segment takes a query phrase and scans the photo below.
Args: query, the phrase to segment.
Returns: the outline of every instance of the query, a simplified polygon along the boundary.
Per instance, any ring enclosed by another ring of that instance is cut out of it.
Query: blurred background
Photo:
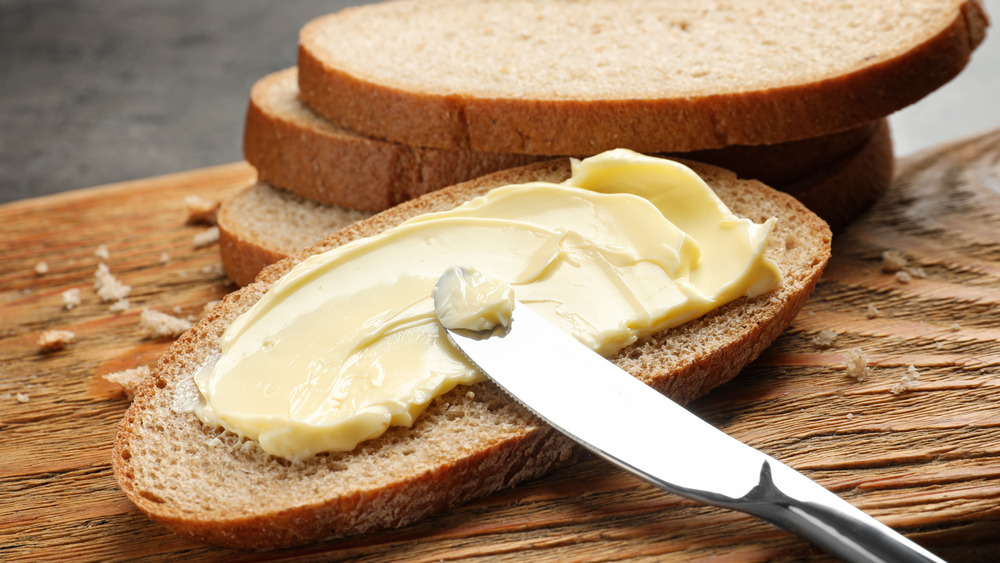
[[[272,0],[173,0],[169,2],[142,2],[119,0],[0,0],[0,203],[40,195],[197,168],[240,160],[243,120],[250,88],[259,77],[295,64],[298,29],[310,19],[362,1]],[[1000,0],[984,0],[995,23],[967,69],[949,85],[891,117],[897,154],[904,155],[948,141],[1000,127]]]

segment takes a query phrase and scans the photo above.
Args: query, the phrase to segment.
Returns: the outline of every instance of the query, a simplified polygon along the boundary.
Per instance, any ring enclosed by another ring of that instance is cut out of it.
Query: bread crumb
[[[47,274],[49,271],[49,267],[46,261],[40,261],[34,266],[34,270],[37,275],[41,276]]]
[[[860,383],[867,380],[870,373],[870,369],[868,365],[868,359],[860,347],[855,347],[845,351],[845,361],[846,373]]]
[[[81,304],[82,301],[79,288],[71,288],[63,291],[61,295],[64,309],[68,311]]]
[[[914,365],[910,365],[900,381],[893,385],[890,390],[892,394],[897,394],[914,389],[920,385],[920,375]]]
[[[200,248],[211,245],[219,240],[220,232],[218,226],[214,226],[194,236],[193,241],[194,248]]]
[[[873,304],[868,304],[866,310],[866,315],[868,319],[874,319],[880,315],[880,310]]]
[[[42,352],[50,352],[62,349],[75,340],[75,333],[65,330],[47,330],[40,335],[37,344]]]
[[[468,391],[465,395],[466,398],[472,400],[476,398],[475,392],[471,391]]]
[[[106,245],[101,244],[97,249],[94,254],[94,255],[102,260],[108,260],[110,257],[110,253]]]
[[[177,337],[187,330],[191,328],[192,324],[186,320],[177,318],[173,316],[153,310],[147,308],[142,311],[140,319],[140,328],[144,338],[151,339],[170,337]]]
[[[17,402],[22,403],[26,403],[30,401],[30,396],[26,394],[21,393],[17,393],[15,397]]]
[[[215,225],[216,221],[217,211],[222,203],[217,200],[211,200],[205,199],[200,196],[192,194],[185,197],[185,203],[188,215],[187,219],[187,223],[192,224],[206,224]]]
[[[139,366],[139,367],[116,372],[109,373],[102,376],[105,380],[122,387],[127,397],[131,400],[134,396],[137,389],[141,381],[150,375],[151,369],[147,366]]]
[[[817,335],[812,338],[812,343],[817,346],[822,347],[828,347],[832,346],[835,339],[838,335],[838,333],[834,331],[825,329],[820,331]]]
[[[126,298],[118,300],[109,307],[109,311],[116,313],[127,311],[130,307],[130,300]]]
[[[846,416],[846,417],[848,420],[852,420],[854,418],[854,414],[852,413],[848,413]]]
[[[901,252],[894,250],[887,250],[882,253],[882,271],[886,273],[895,273],[903,270],[907,264],[907,259],[903,256]]]
[[[224,276],[224,271],[222,267],[221,263],[217,263],[213,265],[207,265],[201,268],[201,273],[210,275],[219,276]]]
[[[910,266],[908,260],[901,252],[894,250],[888,250],[883,252],[882,257],[882,271],[886,273],[890,273],[894,274],[900,283],[910,283],[913,278],[923,279],[927,278],[927,273],[922,267],[916,266]]]
[[[170,260],[170,255],[166,252],[162,252],[159,259],[160,264],[163,265],[167,264]]]
[[[952,323],[954,324],[950,325],[949,330],[956,332],[960,331],[962,329],[961,325],[957,323]]]
[[[110,270],[106,264],[100,263],[95,274],[95,290],[104,302],[124,300],[130,293],[131,287],[122,283],[111,274]]]

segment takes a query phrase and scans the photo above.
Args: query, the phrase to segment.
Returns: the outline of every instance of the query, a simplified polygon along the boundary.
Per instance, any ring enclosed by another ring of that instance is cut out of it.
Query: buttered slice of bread
[[[300,32],[298,67],[302,98],[314,109],[339,124],[366,135],[414,145],[513,153],[587,155],[623,146],[644,153],[683,152],[742,144],[769,144],[824,135],[874,121],[916,101],[954,77],[983,39],[988,21],[979,0],[773,1],[707,2],[703,0],[585,0],[574,2],[542,0],[396,0],[346,9],[310,22]]]
[[[411,427],[396,427],[348,452],[323,454],[296,464],[269,456],[254,442],[203,424],[183,407],[197,394],[191,377],[219,351],[219,338],[225,329],[296,263],[311,255],[382,231],[420,213],[448,209],[499,185],[537,180],[562,181],[569,176],[569,159],[558,159],[500,172],[426,195],[346,227],[311,248],[266,268],[255,282],[229,295],[204,319],[174,343],[141,386],[118,429],[113,456],[114,471],[122,490],[143,512],[178,533],[204,541],[241,548],[269,549],[408,524],[422,517],[543,474],[574,459],[579,450],[573,443],[529,414],[488,381],[458,388],[436,399]],[[644,339],[625,349],[611,360],[637,378],[684,404],[730,379],[763,351],[788,325],[810,295],[829,257],[831,234],[826,224],[794,198],[715,167],[690,163],[736,214],[761,222],[773,216],[779,219],[766,254],[777,262],[785,279],[777,290],[753,299],[741,298],[697,320]]]

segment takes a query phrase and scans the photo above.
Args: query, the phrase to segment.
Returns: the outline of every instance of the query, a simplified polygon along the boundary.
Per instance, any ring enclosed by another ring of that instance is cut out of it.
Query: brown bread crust
[[[658,97],[523,99],[504,92],[482,95],[430,90],[411,90],[343,69],[324,55],[324,29],[341,15],[336,13],[310,22],[301,31],[298,62],[301,96],[312,107],[335,122],[366,135],[419,146],[533,154],[591,154],[623,146],[644,153],[683,152],[737,145],[769,144],[824,135],[874,121],[918,100],[956,76],[984,37],[988,21],[979,0],[939,0],[952,8],[948,21],[932,22],[902,39],[907,47],[901,52],[893,45],[881,45],[867,59],[859,60],[854,70],[801,82],[764,84],[752,89],[728,92],[706,88],[701,94],[672,97],[667,91]],[[393,10],[392,3],[351,9],[366,10],[370,18],[378,18],[384,9]],[[429,73],[437,72],[437,61],[424,61]]]
[[[771,187],[785,191],[785,186],[834,167],[840,162],[863,149],[882,130],[888,128],[888,120],[882,119],[854,128],[823,136],[769,145],[735,145],[717,149],[670,154],[665,156],[702,162],[730,170],[742,178],[757,180]]]
[[[219,352],[219,338],[227,326],[261,296],[281,275],[307,256],[383,230],[415,215],[450,208],[497,185],[537,179],[559,181],[569,176],[568,160],[561,159],[497,173],[478,180],[428,194],[343,229],[312,248],[265,269],[255,283],[233,293],[171,347],[141,387],[119,427],[112,462],[121,489],[143,512],[176,532],[207,542],[241,548],[272,549],[410,523],[424,516],[545,473],[574,459],[578,450],[566,439],[535,419],[488,381],[457,389],[435,400],[410,428],[396,427],[350,452],[320,455],[303,463],[289,463],[270,457],[255,443],[204,425],[182,407],[192,394],[191,376]],[[633,344],[612,360],[625,370],[684,404],[730,379],[784,330],[809,296],[829,257],[831,235],[826,225],[795,199],[717,168],[691,163],[736,213],[760,222],[774,215],[780,218],[767,254],[777,261],[785,277],[780,289],[754,299],[739,299],[704,317]]]
[[[781,190],[793,195],[827,222],[834,233],[838,233],[875,204],[884,194],[892,183],[895,167],[892,139],[888,123],[883,121],[869,140],[854,152],[828,168],[782,186]]]

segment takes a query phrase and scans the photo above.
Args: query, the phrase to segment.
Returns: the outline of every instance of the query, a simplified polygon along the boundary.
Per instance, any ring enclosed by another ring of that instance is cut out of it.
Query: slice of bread
[[[324,236],[370,214],[335,206],[318,204],[292,193],[261,183],[249,187],[223,202],[218,214],[220,233],[220,254],[224,270],[228,277],[240,286],[250,284],[263,268],[285,257],[297,253]],[[881,120],[873,125],[874,131],[850,152],[824,167],[812,169],[776,188],[792,194],[828,223],[833,232],[838,232],[873,205],[887,190],[893,177],[894,158],[888,121]],[[720,159],[740,160],[747,169],[757,168],[766,173],[769,164],[787,155],[790,151],[779,149],[775,155],[761,147],[740,147],[739,151],[720,150],[707,152],[716,154]],[[850,145],[833,138],[826,138],[812,143],[817,149],[824,146],[842,147]],[[790,152],[805,153],[805,144]]]
[[[339,124],[365,135],[415,145],[533,154],[581,155],[624,146],[644,153],[683,152],[742,144],[769,144],[824,135],[874,121],[916,101],[954,77],[984,38],[987,19],[979,0],[891,0],[791,2],[752,0],[737,2],[584,0],[580,1],[398,0],[347,9],[309,22],[300,32],[298,67],[301,96],[312,108]]]
[[[256,168],[262,182],[293,192],[309,200],[361,210],[380,211],[422,194],[495,171],[553,157],[424,148],[377,140],[360,135],[338,126],[311,110],[299,97],[296,68],[291,68],[263,77],[252,87],[245,125],[243,149],[245,159]],[[763,146],[735,146],[678,156],[713,164],[732,170],[742,177],[757,179],[771,186],[778,186],[799,179],[831,165],[867,142],[880,123],[872,122],[841,132],[803,140]]]
[[[269,456],[256,443],[202,424],[183,407],[198,394],[191,377],[219,351],[219,337],[230,323],[253,304],[284,273],[307,256],[382,231],[418,214],[451,208],[498,185],[536,180],[561,181],[570,174],[567,158],[504,171],[426,195],[349,226],[303,252],[265,269],[254,283],[227,296],[208,316],[174,343],[138,391],[118,430],[113,456],[114,471],[122,490],[142,511],[174,531],[204,541],[242,548],[267,549],[312,542],[324,538],[404,525],[432,513],[543,474],[574,459],[580,450],[562,435],[538,421],[488,381],[458,388],[435,400],[410,428],[396,427],[350,452],[323,454],[296,464]],[[792,197],[718,168],[692,163],[692,167],[711,185],[736,214],[761,222],[772,216],[779,218],[767,255],[778,263],[784,277],[781,288],[753,299],[742,298],[692,322],[642,340],[624,349],[613,361],[627,371],[681,403],[687,403],[732,378],[784,330],[808,298],[829,257],[831,236],[826,224]]]

